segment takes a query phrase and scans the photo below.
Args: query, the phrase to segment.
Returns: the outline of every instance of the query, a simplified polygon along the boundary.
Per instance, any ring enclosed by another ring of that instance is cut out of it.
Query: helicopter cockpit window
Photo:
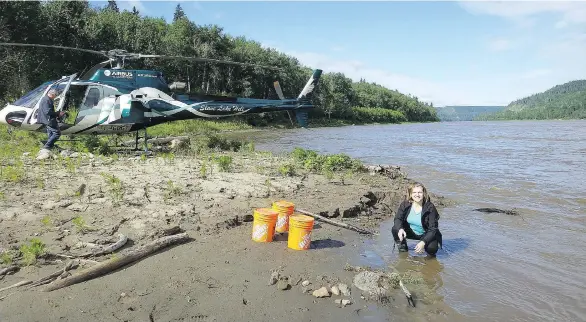
[[[48,83],[44,83],[46,84],[41,85],[29,92],[24,96],[14,102],[13,105],[26,107],[30,108],[34,108],[37,102],[41,99],[44,92],[48,85]]]

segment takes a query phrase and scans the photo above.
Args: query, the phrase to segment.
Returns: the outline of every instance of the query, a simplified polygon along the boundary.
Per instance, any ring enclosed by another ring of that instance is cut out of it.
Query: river
[[[380,236],[363,246],[356,259],[362,264],[383,267],[390,264],[404,268],[418,268],[434,286],[438,301],[458,313],[464,320],[485,321],[586,321],[586,251],[586,121],[501,121],[497,122],[450,122],[415,124],[352,126],[332,128],[296,129],[258,133],[254,135],[257,148],[277,152],[290,151],[296,146],[324,153],[344,153],[370,164],[391,164],[401,166],[410,178],[420,181],[432,192],[456,200],[458,205],[441,210],[440,228],[444,237],[444,244],[435,261],[423,261],[417,256],[401,257],[396,250],[392,252],[391,221],[383,223]],[[487,214],[473,210],[480,207],[517,208],[521,217],[497,213]]]

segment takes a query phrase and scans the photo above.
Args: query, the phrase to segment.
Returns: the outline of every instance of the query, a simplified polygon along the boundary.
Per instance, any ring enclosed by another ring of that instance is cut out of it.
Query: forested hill
[[[559,85],[557,85],[543,92],[539,93],[511,102],[504,111],[489,115],[480,117],[477,119],[486,120],[509,119],[580,119],[586,118],[586,80],[575,80]]]
[[[110,1],[102,8],[91,7],[86,1],[2,1],[0,5],[0,42],[34,43],[66,46],[96,50],[125,49],[131,53],[192,56],[244,62],[282,67],[283,71],[219,64],[190,62],[182,60],[139,60],[126,68],[147,69],[156,69],[164,72],[168,82],[189,80],[190,90],[213,94],[261,98],[277,98],[272,82],[278,79],[286,97],[297,97],[311,74],[311,69],[321,66],[303,66],[296,58],[269,48],[262,47],[260,43],[242,36],[226,34],[219,25],[198,25],[186,17],[179,4],[168,3],[176,8],[174,20],[170,24],[161,18],[143,16],[135,9],[131,12],[119,10],[115,1]],[[439,121],[432,105],[420,101],[416,98],[365,80],[354,82],[343,74],[325,70],[313,98],[318,108],[311,113],[316,118],[328,121],[337,119],[352,123],[419,121]],[[104,60],[101,56],[89,53],[60,49],[5,46],[0,46],[0,105],[12,101],[45,81],[59,78],[64,75],[79,73]],[[288,121],[286,114],[277,113],[263,117],[264,122]]]
[[[481,115],[501,111],[506,107],[502,106],[446,106],[444,107],[436,107],[438,117],[442,121],[470,121]]]

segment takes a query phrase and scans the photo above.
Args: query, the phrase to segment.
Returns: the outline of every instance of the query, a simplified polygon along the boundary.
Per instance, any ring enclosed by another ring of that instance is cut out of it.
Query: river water
[[[461,321],[586,321],[586,165],[586,121],[501,121],[497,122],[449,122],[422,124],[379,125],[287,130],[254,134],[257,149],[277,152],[290,151],[296,146],[324,153],[345,153],[371,164],[400,165],[410,178],[421,181],[430,191],[457,201],[458,205],[440,210],[440,228],[444,237],[444,243],[435,260],[426,260],[413,253],[414,242],[409,243],[410,255],[392,250],[391,221],[381,224],[381,235],[363,246],[356,259],[361,264],[383,267],[390,264],[402,269],[416,269],[423,273],[435,291],[435,301],[455,312]],[[517,208],[521,217],[497,213],[487,214],[473,210],[480,207]]]

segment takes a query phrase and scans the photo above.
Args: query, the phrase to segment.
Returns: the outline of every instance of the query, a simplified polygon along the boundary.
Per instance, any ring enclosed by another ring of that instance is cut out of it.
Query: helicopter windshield
[[[35,108],[34,107],[43,94],[48,85],[52,83],[53,82],[46,82],[29,92],[24,96],[14,102],[13,105],[31,108]]]

